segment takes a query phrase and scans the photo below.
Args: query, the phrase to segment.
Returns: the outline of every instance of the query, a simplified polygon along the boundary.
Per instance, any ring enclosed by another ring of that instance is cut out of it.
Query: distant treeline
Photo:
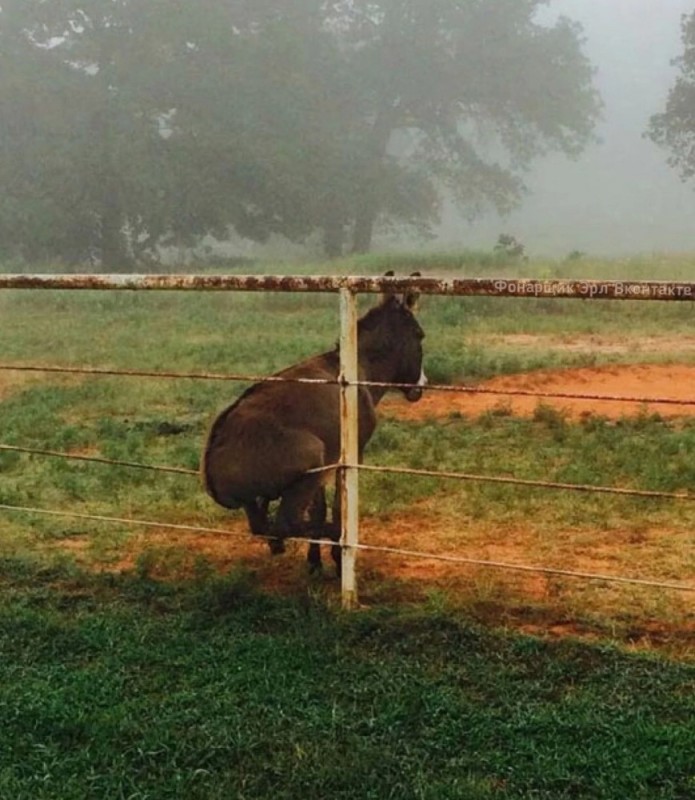
[[[592,68],[581,49],[581,29],[566,19],[544,26],[535,15],[544,0],[343,0],[147,0],[6,0],[0,14],[0,255],[35,260],[57,259],[69,263],[92,262],[114,270],[155,258],[163,246],[193,246],[208,234],[224,240],[232,233],[260,242],[277,233],[295,242],[319,236],[327,255],[368,251],[377,226],[405,225],[425,235],[437,220],[444,196],[451,197],[468,217],[490,206],[504,212],[518,204],[524,193],[523,170],[534,157],[552,149],[577,155],[589,141],[602,104],[592,84]]]

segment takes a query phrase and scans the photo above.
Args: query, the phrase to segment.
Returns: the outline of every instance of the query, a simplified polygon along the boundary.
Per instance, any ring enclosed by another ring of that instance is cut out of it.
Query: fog
[[[453,211],[447,211],[438,246],[492,246],[501,232],[515,235],[532,255],[563,256],[574,250],[609,256],[660,251],[695,251],[695,193],[692,185],[684,185],[666,162],[668,154],[643,136],[651,115],[662,111],[677,72],[670,62],[682,53],[680,24],[683,13],[693,13],[694,0],[554,0],[544,14],[551,20],[562,14],[581,23],[586,36],[585,51],[596,68],[596,83],[605,104],[604,119],[596,131],[601,143],[589,147],[575,163],[557,155],[536,163],[526,178],[530,192],[521,209],[502,219],[495,212],[472,224],[458,219]]]
[[[682,53],[681,19],[695,11],[695,0],[488,0],[482,3],[438,3],[434,16],[432,0],[288,3],[284,0],[246,3],[223,0],[179,5],[173,16],[166,4],[89,0],[79,4],[48,1],[0,5],[0,181],[6,190],[0,209],[0,259],[93,264],[112,270],[153,263],[172,250],[195,259],[220,243],[231,252],[333,257],[382,249],[492,249],[502,233],[519,239],[529,255],[562,257],[578,250],[596,256],[695,250],[695,182],[685,186],[667,162],[668,154],[644,136],[651,116],[661,112],[678,72],[672,61]],[[521,165],[527,165],[524,201],[507,218],[491,211],[473,222],[461,215],[482,208],[511,209],[519,199]],[[590,139],[599,112],[587,60],[595,67],[594,83],[604,102],[604,115]],[[555,25],[559,17],[579,22],[584,42],[570,28]],[[543,147],[555,154],[528,163]],[[567,155],[584,150],[574,162]]]

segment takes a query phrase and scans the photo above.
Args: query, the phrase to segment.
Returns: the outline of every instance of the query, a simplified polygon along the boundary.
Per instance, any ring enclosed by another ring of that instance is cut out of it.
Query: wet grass
[[[0,331],[4,361],[161,370],[265,374],[333,345],[337,335],[337,305],[335,297],[307,295],[133,293],[0,292]],[[383,420],[368,450],[372,463],[664,491],[691,491],[695,481],[695,438],[692,425],[646,417],[614,424],[597,418],[573,425],[558,414],[540,409],[534,420],[512,419],[499,410],[473,421],[459,418],[415,425]],[[237,397],[243,383],[101,377],[22,376],[0,371],[1,443],[23,447],[68,451],[114,459],[196,469],[207,429],[216,412]],[[635,353],[576,353],[543,345],[565,336],[598,334],[609,339],[649,335],[677,338],[692,334],[692,306],[686,303],[594,302],[431,297],[423,301],[422,318],[427,331],[426,366],[432,380],[468,379],[536,368],[632,359]],[[370,475],[363,477],[363,514],[388,516],[433,497],[444,515],[474,524],[511,525],[516,520],[546,531],[633,530],[635,534],[660,527],[675,531],[675,542],[682,542],[691,520],[690,505],[557,492],[523,491],[509,487]],[[227,517],[212,505],[194,478],[0,452],[0,503],[165,521],[223,525]],[[401,273],[418,269],[429,274],[686,279],[695,274],[694,259],[635,260],[618,262],[510,263],[478,253],[432,257],[373,257],[332,264],[331,271],[380,274],[391,267]],[[113,561],[131,534],[125,527],[76,520],[12,514],[3,518],[2,554],[53,553],[55,543],[84,535],[95,541],[86,553],[98,564]],[[492,335],[534,333],[540,341],[530,348],[489,342]],[[318,265],[244,265],[244,271],[284,272],[323,271]],[[621,567],[634,573],[642,555],[625,548]],[[685,549],[682,574],[687,575],[694,555]],[[661,569],[671,570],[673,553]]]
[[[146,550],[129,575],[95,574],[118,559],[138,532],[129,526],[0,512],[0,797],[37,800],[100,798],[462,798],[686,799],[695,794],[695,672],[692,665],[568,641],[553,642],[497,631],[505,613],[485,614],[493,606],[533,619],[534,610],[514,608],[495,586],[472,583],[470,603],[457,605],[443,592],[416,607],[387,608],[390,593],[367,581],[382,608],[346,616],[335,610],[335,589],[300,578],[290,599],[259,593],[253,574],[237,571],[223,577],[202,557],[184,579],[154,580],[156,554]],[[166,370],[266,373],[332,345],[337,336],[336,298],[317,296],[1,292],[0,301],[2,361]],[[518,420],[501,413],[413,424],[384,420],[369,448],[370,462],[691,493],[695,482],[695,427],[650,416],[616,423],[594,418],[576,424],[542,408],[533,420]],[[0,443],[196,469],[206,430],[215,413],[241,391],[242,385],[213,382],[31,376],[0,372]],[[523,525],[548,558],[584,548],[589,531],[626,537],[619,570],[672,578],[693,572],[690,505],[566,493],[524,492],[505,487],[366,474],[362,481],[363,514],[385,518],[433,500],[441,519],[456,520],[455,546],[466,546],[480,527],[496,532]],[[423,305],[429,377],[442,381],[634,356],[579,354],[545,347],[485,346],[486,337],[501,334],[636,336],[692,334],[692,309],[683,304],[429,298]],[[0,503],[215,526],[226,517],[207,500],[196,479],[0,452]],[[356,260],[332,266],[338,272],[422,271],[437,274],[689,279],[695,272],[694,260],[507,265],[494,258],[453,255],[423,261],[416,257]],[[558,581],[548,598],[556,617],[601,616],[605,637],[622,641],[640,601],[616,595],[566,597]],[[657,557],[642,546],[653,530],[668,532]],[[666,624],[673,610],[665,601],[647,611]],[[321,271],[315,265],[283,266],[284,272]],[[78,561],[66,543],[85,545]],[[244,269],[279,272],[273,264]]]
[[[38,570],[30,564],[6,560],[0,563],[0,671],[0,796],[18,798],[309,798],[541,798],[642,799],[690,797],[695,787],[694,668],[570,642],[553,643],[485,631],[431,607],[412,613],[385,609],[346,616],[331,610],[316,596],[283,601],[257,594],[247,574],[167,586],[136,578],[99,579],[73,571]]]

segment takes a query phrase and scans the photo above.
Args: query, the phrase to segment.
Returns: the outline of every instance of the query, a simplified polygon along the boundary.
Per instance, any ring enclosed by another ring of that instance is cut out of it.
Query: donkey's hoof
[[[286,548],[284,540],[280,539],[270,539],[268,542],[269,548],[272,555],[280,555],[285,552]]]

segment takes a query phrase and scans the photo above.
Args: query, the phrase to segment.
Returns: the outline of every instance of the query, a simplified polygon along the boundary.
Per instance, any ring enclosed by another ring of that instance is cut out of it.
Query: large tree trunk
[[[342,225],[338,226],[332,225],[327,225],[323,231],[323,247],[325,255],[330,259],[340,258],[343,254],[343,234]]]
[[[100,236],[99,245],[101,266],[106,271],[124,272],[132,266],[132,260],[128,251],[125,232],[123,215],[117,206],[117,202],[110,198],[106,198],[103,205],[100,223]]]
[[[323,226],[323,247],[325,255],[331,259],[342,257],[345,241],[345,235],[344,224],[340,210],[336,208],[332,207],[334,204],[329,203]]]
[[[396,125],[395,112],[394,108],[378,112],[373,125],[368,143],[364,166],[364,175],[359,193],[360,205],[356,212],[352,246],[352,253],[365,253],[370,250],[376,221],[381,209],[379,200],[381,167],[386,156],[389,142],[393,131]]]
[[[356,254],[361,254],[369,252],[371,247],[375,224],[378,213],[377,204],[374,197],[367,201],[365,201],[357,213],[355,220],[353,235],[352,252]]]

